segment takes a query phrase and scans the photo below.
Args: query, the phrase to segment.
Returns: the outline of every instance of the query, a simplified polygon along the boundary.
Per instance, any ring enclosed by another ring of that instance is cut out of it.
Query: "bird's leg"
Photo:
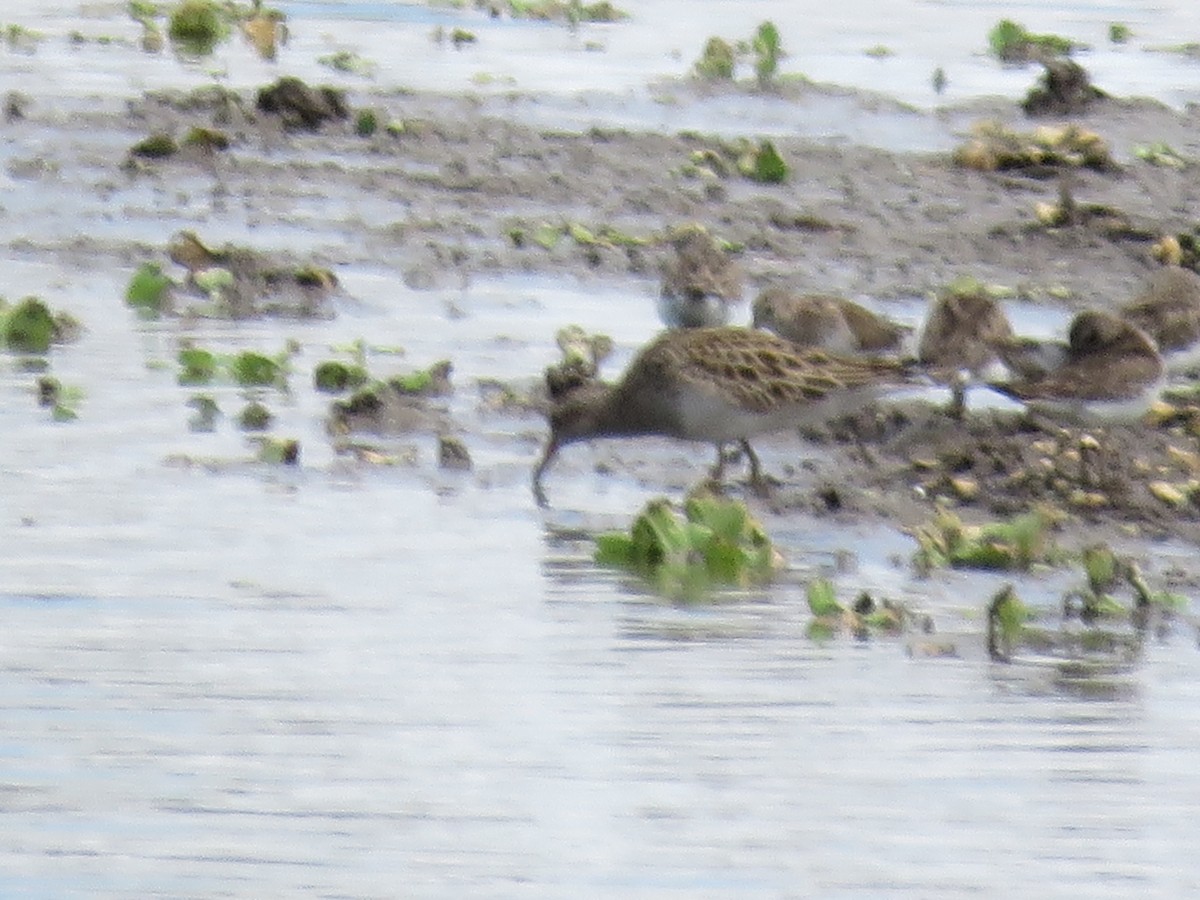
[[[960,421],[964,418],[966,407],[967,378],[961,373],[956,376],[951,384],[952,398],[948,413],[955,421]]]
[[[738,443],[748,459],[750,470],[750,477],[749,482],[754,491],[761,496],[766,496],[769,491],[769,486],[763,474],[759,460],[747,439],[741,439]]]

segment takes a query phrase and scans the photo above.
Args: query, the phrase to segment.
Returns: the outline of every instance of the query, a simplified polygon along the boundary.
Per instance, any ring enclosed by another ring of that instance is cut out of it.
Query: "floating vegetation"
[[[426,369],[403,375],[394,376],[386,382],[392,389],[402,394],[421,396],[442,396],[451,392],[450,378],[452,367],[450,360],[441,360]]]
[[[656,239],[631,234],[609,224],[603,224],[594,229],[577,222],[565,222],[559,225],[543,222],[531,229],[523,224],[511,225],[505,233],[513,246],[521,248],[531,241],[549,252],[557,247],[565,236],[580,246],[613,249],[620,247],[638,247],[653,244]]]
[[[733,81],[736,65],[736,56],[734,48],[729,42],[719,37],[714,36],[708,39],[699,58],[693,65],[693,70],[698,77],[707,80],[720,80]]]
[[[452,45],[457,49],[461,48],[463,45],[476,43],[477,39],[475,33],[459,27],[455,27],[450,33],[449,39]]]
[[[693,72],[699,79],[711,81],[730,81],[734,79],[739,57],[752,57],[757,86],[761,89],[769,87],[775,80],[778,70],[779,62],[785,55],[778,30],[772,22],[764,21],[749,40],[738,41],[736,45],[718,36],[711,37],[707,40],[700,56],[693,65]]]
[[[30,29],[18,24],[10,24],[3,27],[3,38],[8,50],[22,53],[31,54],[35,52],[38,44],[44,39],[44,35],[40,32]]]
[[[271,357],[255,351],[241,351],[228,364],[230,374],[235,382],[242,387],[266,387],[271,386],[286,387],[288,353],[275,357]]]
[[[1158,142],[1146,145],[1135,145],[1133,152],[1135,157],[1151,165],[1177,169],[1184,169],[1193,164],[1191,160],[1181,155],[1169,145],[1164,142]]]
[[[340,50],[330,54],[324,55],[317,58],[318,64],[323,65],[336,71],[368,77],[375,73],[377,66],[374,62],[368,60],[349,50]]]
[[[687,164],[680,168],[679,173],[686,177],[700,177],[714,179],[727,178],[735,172],[760,183],[772,184],[785,182],[789,174],[789,168],[771,140],[754,141],[744,138],[733,141],[718,141],[714,146],[692,151]]]
[[[125,293],[125,302],[142,314],[151,317],[157,317],[169,308],[173,281],[163,273],[162,268],[158,263],[148,262],[139,267],[131,278]]]
[[[995,121],[983,121],[972,126],[972,137],[954,152],[954,160],[958,165],[983,171],[1026,169],[1034,170],[1061,167],[1083,167],[1104,170],[1116,168],[1106,143],[1099,135],[1078,125],[1041,126],[1030,132],[1017,132]]]
[[[1108,25],[1108,38],[1111,43],[1116,44],[1123,44],[1128,42],[1132,37],[1132,31],[1129,26],[1122,23],[1115,22]]]
[[[353,388],[361,387],[369,381],[370,377],[365,367],[359,364],[349,363],[333,360],[320,362],[314,369],[314,386],[316,390],[328,393],[341,393]]]
[[[83,328],[77,320],[65,312],[52,313],[46,303],[36,296],[28,296],[10,307],[0,299],[0,347],[17,352],[41,354],[47,352],[53,343],[64,343],[76,339]]]
[[[852,606],[848,607],[838,602],[832,582],[825,578],[816,578],[808,584],[806,590],[806,599],[813,617],[807,629],[808,636],[816,639],[828,639],[843,631],[848,632],[856,637],[863,638],[874,632],[896,634],[905,630],[911,622],[912,614],[897,604],[886,600],[879,602],[866,591],[861,592]]]
[[[600,23],[610,23],[620,21],[629,17],[627,13],[607,0],[601,0],[589,4],[576,0],[507,0],[508,10],[513,17],[546,21],[560,21],[575,25],[583,22]]]
[[[876,59],[883,59],[888,58],[894,55],[894,51],[886,45],[878,44],[867,48],[863,53],[867,56]]]
[[[361,137],[369,137],[375,134],[378,129],[378,118],[377,113],[373,110],[368,109],[357,112],[355,119],[355,133]]]
[[[770,140],[763,140],[754,148],[744,153],[738,160],[738,167],[742,174],[758,183],[776,184],[781,183],[787,179],[789,171],[788,167]]]
[[[673,599],[697,599],[715,585],[747,586],[769,582],[783,562],[760,523],[751,517],[745,503],[704,494],[688,497],[681,516],[667,498],[652,499],[636,518],[629,532],[614,532],[597,535],[595,558],[598,564],[626,569],[643,577],[661,593]]]
[[[992,54],[1002,61],[1008,63],[1021,63],[1050,56],[1060,56],[1069,54],[1078,49],[1087,49],[1085,45],[1054,34],[1039,34],[1031,33],[1020,24],[1007,19],[998,22],[988,33],[988,43]]]
[[[231,144],[230,139],[226,133],[220,130],[201,126],[193,126],[188,131],[182,141],[182,146],[210,152],[227,150]]]
[[[156,133],[134,144],[129,151],[132,156],[147,159],[161,159],[175,155],[179,150],[179,145],[172,136],[162,133]]]
[[[220,378],[224,378],[242,387],[272,387],[283,389],[287,386],[289,352],[285,351],[275,356],[268,356],[256,351],[244,351],[231,355],[217,354],[205,348],[188,346],[180,349],[177,359],[180,368],[176,378],[181,385],[199,385],[212,383]]]
[[[757,81],[760,88],[765,88],[773,82],[778,69],[779,61],[784,54],[780,37],[776,27],[771,21],[764,21],[758,28],[751,43],[755,59],[754,67]]]
[[[65,386],[56,377],[44,375],[37,379],[36,389],[39,406],[51,409],[52,419],[57,422],[69,422],[78,419],[77,406],[83,395],[82,389],[72,386]]]
[[[1027,570],[1036,564],[1051,564],[1059,562],[1062,557],[1051,537],[1052,516],[1040,510],[1019,515],[1006,522],[997,522],[980,525],[968,525],[958,516],[944,507],[938,507],[931,523],[917,528],[915,535],[919,547],[913,561],[919,571],[926,572],[942,567],[977,568],[1003,570]]]
[[[237,426],[244,431],[263,431],[269,428],[274,418],[269,409],[261,402],[254,400],[246,404],[237,416]]]
[[[218,43],[229,35],[230,29],[220,4],[214,0],[183,0],[172,9],[169,15],[168,36],[181,49],[188,53],[201,56],[210,54]]]
[[[299,461],[300,449],[300,442],[295,438],[264,437],[257,439],[258,447],[257,457],[259,461],[276,465],[297,465]]]

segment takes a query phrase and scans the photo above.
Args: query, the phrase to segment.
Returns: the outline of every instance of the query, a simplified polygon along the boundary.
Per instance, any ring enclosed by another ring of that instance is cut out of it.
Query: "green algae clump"
[[[751,517],[745,503],[699,493],[685,502],[682,516],[667,498],[658,498],[650,501],[636,518],[629,532],[612,532],[596,536],[596,563],[629,570],[643,577],[661,593],[673,599],[697,599],[715,585],[730,585],[742,587],[770,582],[781,563],[781,558],[760,523]]]
[[[316,390],[328,393],[338,393],[364,385],[370,380],[368,372],[363,366],[334,360],[329,360],[320,363],[315,367],[313,377]]]
[[[208,55],[228,32],[220,5],[214,0],[182,0],[169,14],[168,36],[185,51],[199,55]]]
[[[10,309],[0,310],[0,342],[4,347],[18,352],[35,353],[44,353],[48,351],[52,342],[56,339],[58,328],[54,317],[45,303],[37,297],[30,296],[25,298]]]
[[[156,263],[151,262],[141,265],[131,278],[126,290],[125,303],[145,315],[155,317],[161,314],[169,304],[172,280],[164,274],[160,265]]]

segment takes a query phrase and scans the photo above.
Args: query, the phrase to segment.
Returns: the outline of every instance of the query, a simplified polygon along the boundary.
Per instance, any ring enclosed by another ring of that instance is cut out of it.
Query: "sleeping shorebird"
[[[989,385],[994,389],[1035,409],[1054,415],[1066,414],[1075,419],[1126,419],[1135,417],[1145,411],[1161,389],[1165,371],[1164,364],[1153,339],[1142,330],[1121,316],[1096,310],[1086,310],[1073,317],[1066,346],[1060,345],[1042,359],[1043,364],[1055,358],[1059,361],[1039,371],[1033,366],[1026,366],[1026,376]]]
[[[1120,308],[1120,314],[1149,335],[1156,341],[1169,371],[1186,371],[1200,363],[1200,276],[1189,269],[1172,266],[1158,271],[1151,275],[1141,293],[1128,304]]]
[[[970,384],[1003,377],[1005,371],[997,349],[1013,339],[1013,331],[1006,315],[998,302],[986,293],[943,293],[933,302],[921,332],[918,348],[918,358],[932,378],[949,385],[954,393],[950,413],[957,418],[962,416],[965,409],[965,391]]]
[[[818,347],[839,355],[892,355],[900,353],[911,330],[846,298],[820,294],[802,294],[778,287],[770,287],[763,290],[753,302],[753,327],[764,328],[800,347]]]
[[[550,435],[533,475],[533,490],[540,506],[546,503],[541,479],[559,450],[568,444],[600,438],[659,436],[716,444],[719,458],[713,477],[720,479],[723,460],[719,449],[724,443],[738,442],[746,454],[751,470],[751,484],[760,489],[765,485],[759,461],[748,441],[754,436],[825,419],[856,409],[888,389],[914,382],[912,365],[897,360],[839,357],[822,350],[801,350],[771,333],[735,327],[712,327],[664,332],[636,355],[617,384],[585,383],[563,397],[550,413]]]

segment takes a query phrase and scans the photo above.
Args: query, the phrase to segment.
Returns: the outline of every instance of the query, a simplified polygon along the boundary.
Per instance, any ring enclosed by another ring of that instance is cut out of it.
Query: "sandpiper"
[[[999,346],[1013,340],[1012,328],[1004,311],[996,300],[982,291],[942,293],[932,304],[921,332],[918,348],[918,358],[932,377],[949,385],[953,392],[951,414],[961,418],[965,408],[965,392],[970,383],[1003,377],[1005,373],[998,351]]]
[[[768,287],[759,294],[752,306],[753,325],[773,332],[800,347],[820,347],[832,353],[843,355],[883,355],[900,353],[910,332],[908,328],[843,297],[820,294],[800,294],[781,287]]]
[[[705,228],[695,225],[682,228],[671,241],[672,254],[661,268],[662,281],[658,309],[662,321],[670,328],[691,328],[724,325],[729,321],[731,305],[742,300],[742,275],[739,267]]]
[[[751,468],[751,484],[761,489],[764,483],[759,462],[748,441],[751,437],[852,411],[891,387],[898,387],[913,380],[911,365],[897,360],[839,357],[822,350],[803,350],[768,332],[728,326],[665,331],[636,355],[617,384],[585,383],[561,399],[550,413],[551,433],[533,475],[533,491],[540,505],[546,505],[541,479],[561,446],[597,438],[657,436],[712,443],[718,447],[718,463],[713,477],[721,477],[721,445],[737,441],[746,453]]]
[[[1200,276],[1189,269],[1173,266],[1156,271],[1148,280],[1142,292],[1119,311],[1125,318],[1154,338],[1169,370],[1179,372],[1194,368],[1200,361]]]
[[[1161,389],[1165,367],[1154,340],[1141,329],[1120,316],[1097,310],[1086,310],[1077,314],[1070,325],[1068,340],[1061,364],[1039,374],[990,385],[995,389],[1034,408],[1058,415],[1065,413],[1076,419],[1129,419],[1145,411]]]

